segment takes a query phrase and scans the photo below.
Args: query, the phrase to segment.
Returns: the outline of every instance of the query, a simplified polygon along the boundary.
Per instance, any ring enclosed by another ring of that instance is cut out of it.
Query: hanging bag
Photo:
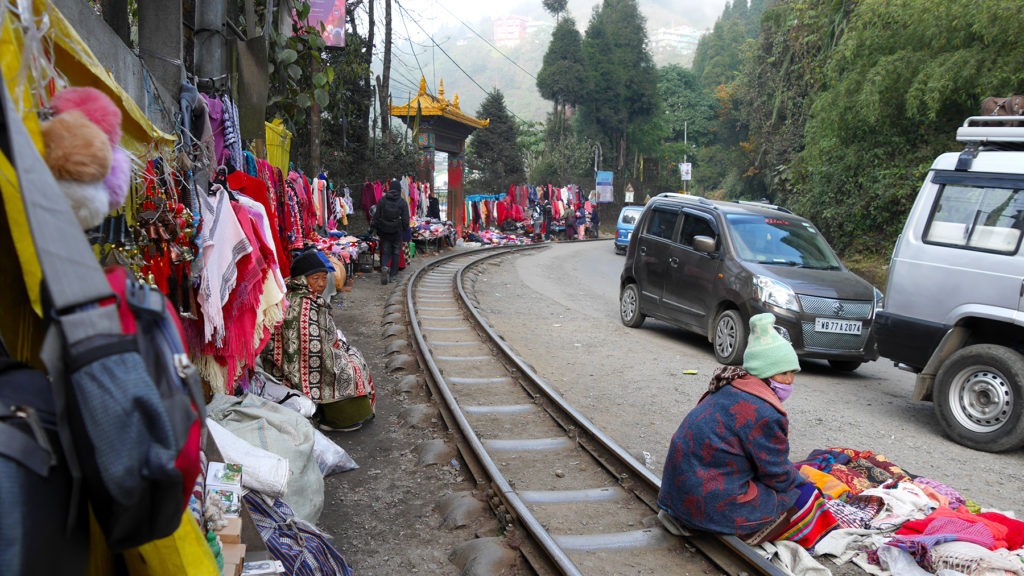
[[[48,167],[37,152],[6,91],[1,89],[5,149],[17,174],[26,215],[43,275],[44,309],[49,323],[41,354],[53,385],[57,429],[72,476],[68,526],[75,526],[82,487],[111,550],[119,551],[170,535],[177,528],[198,470],[202,399],[195,371],[185,355],[180,332],[161,293],[141,290],[123,276],[108,281]]]
[[[50,383],[43,373],[0,354],[0,500],[3,504],[4,519],[0,524],[0,566],[7,575],[57,574],[68,575],[85,573],[89,556],[88,528],[81,502],[72,502],[72,476],[61,449],[57,431],[55,405]],[[69,530],[64,530],[71,507],[75,508],[77,520]]]

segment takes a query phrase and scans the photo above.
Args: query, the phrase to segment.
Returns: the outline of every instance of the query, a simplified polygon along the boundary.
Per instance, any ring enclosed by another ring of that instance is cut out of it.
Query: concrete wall
[[[173,115],[178,108],[177,99],[179,86],[163,86],[158,84],[154,77],[145,73],[145,64],[124,43],[107,24],[101,16],[97,15],[85,0],[52,0],[54,4],[74,27],[100,61],[111,73],[115,79],[157,127],[169,133],[174,133]],[[150,93],[145,90],[148,81]]]

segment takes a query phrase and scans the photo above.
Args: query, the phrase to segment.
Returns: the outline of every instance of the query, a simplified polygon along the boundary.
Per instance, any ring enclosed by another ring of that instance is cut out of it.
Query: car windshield
[[[834,253],[815,228],[808,222],[802,220],[751,214],[731,214],[726,217],[727,226],[740,259],[764,264],[796,266],[817,269],[837,269],[841,266]]]
[[[635,225],[639,217],[643,210],[624,210],[621,215],[620,220],[621,224],[631,225]]]

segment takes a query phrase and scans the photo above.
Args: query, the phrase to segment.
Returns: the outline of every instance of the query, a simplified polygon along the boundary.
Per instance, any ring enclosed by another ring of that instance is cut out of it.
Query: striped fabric
[[[780,535],[772,540],[787,540],[795,542],[807,549],[812,549],[820,539],[838,526],[838,522],[826,505],[826,501],[821,496],[817,489],[811,484],[800,485],[801,494],[795,506],[796,512],[791,518],[789,524]]]
[[[320,531],[314,527],[295,518],[289,506],[277,498],[271,507],[258,494],[246,493],[243,500],[260,534],[272,556],[284,565],[286,574],[294,576],[352,576],[352,572],[340,554]]]

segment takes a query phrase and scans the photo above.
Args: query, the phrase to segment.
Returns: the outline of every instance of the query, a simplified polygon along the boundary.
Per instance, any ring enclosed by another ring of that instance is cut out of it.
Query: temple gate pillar
[[[454,223],[457,234],[461,238],[462,233],[465,221],[465,206],[463,190],[464,162],[464,152],[448,152],[448,204],[450,216],[450,220]]]
[[[416,140],[418,152],[418,165],[417,180],[421,182],[428,182],[432,191],[434,187],[435,153],[436,149],[435,140],[435,134],[429,133],[421,133],[416,135]]]

